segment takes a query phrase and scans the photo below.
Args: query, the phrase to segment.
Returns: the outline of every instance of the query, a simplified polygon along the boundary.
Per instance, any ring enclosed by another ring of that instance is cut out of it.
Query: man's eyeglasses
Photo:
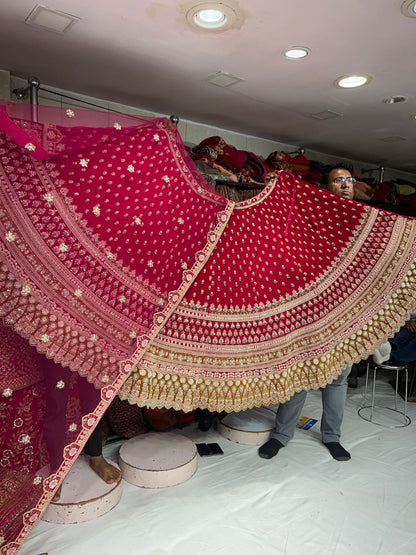
[[[347,183],[354,186],[356,183],[356,179],[352,177],[346,177],[348,178],[342,177],[337,177],[332,181],[335,183],[343,185],[346,183]]]

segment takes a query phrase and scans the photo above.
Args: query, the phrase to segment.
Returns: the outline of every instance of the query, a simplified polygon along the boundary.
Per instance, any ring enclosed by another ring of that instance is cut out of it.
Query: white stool
[[[125,442],[120,449],[119,458],[123,479],[136,486],[147,488],[161,488],[180,484],[191,478],[197,469],[197,450],[195,444],[188,438],[179,434],[168,432],[150,432],[133,438]]]
[[[370,369],[373,369],[373,379],[371,399],[371,404],[361,407],[358,411],[359,416],[365,420],[387,428],[395,428],[408,426],[412,421],[407,415],[408,376],[408,364],[403,362],[389,362],[378,364],[373,361],[368,361],[367,366],[364,399],[365,404],[367,401],[367,396],[369,376]],[[394,408],[390,406],[376,404],[376,378],[378,369],[383,370],[396,371],[395,392],[395,397]],[[399,380],[399,376],[400,372],[405,372],[404,411],[398,410]],[[401,415],[400,423],[396,424],[391,424],[392,412]],[[389,418],[386,414],[389,410],[390,423],[386,422]],[[381,421],[384,414],[385,420]]]
[[[276,411],[266,407],[257,407],[236,413],[228,413],[220,422],[219,427],[219,431],[222,436],[229,440],[240,444],[256,446],[262,445],[269,439],[270,433],[275,426]]]
[[[47,508],[42,518],[45,521],[57,524],[76,524],[89,521],[105,514],[117,505],[121,497],[122,491],[122,480],[112,484],[108,484],[103,480],[93,471],[89,465],[89,457],[80,455],[69,472],[63,483],[61,495],[59,501],[52,501]],[[107,460],[111,464],[119,468],[117,464]]]

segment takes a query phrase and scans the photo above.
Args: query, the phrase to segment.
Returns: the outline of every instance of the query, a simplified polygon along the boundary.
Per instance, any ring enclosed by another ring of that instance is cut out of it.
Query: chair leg
[[[370,362],[367,362],[366,375],[365,384],[364,399],[364,403],[368,402],[367,401],[367,397],[368,381],[370,365]]]
[[[411,362],[410,382],[408,394],[411,397],[415,395],[416,391],[415,392],[416,380],[416,365],[414,361],[412,364]]]
[[[371,411],[371,415],[370,419],[372,420],[373,418],[373,413],[375,404],[375,400],[376,382],[377,367],[378,366],[374,365],[373,372],[373,385],[372,392]]]
[[[395,410],[397,410],[398,389],[399,379],[399,370],[397,370],[396,373],[396,377],[395,394]]]
[[[407,419],[407,409],[408,389],[408,369],[406,366],[405,371],[405,387],[404,406],[404,421],[406,425]]]

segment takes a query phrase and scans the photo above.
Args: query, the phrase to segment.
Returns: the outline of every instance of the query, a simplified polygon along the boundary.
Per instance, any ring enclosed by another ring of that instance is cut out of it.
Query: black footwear
[[[208,431],[211,427],[216,417],[217,412],[211,412],[206,409],[203,409],[200,414],[199,416],[199,420],[198,427],[200,431]]]
[[[344,449],[340,443],[336,442],[329,442],[323,444],[327,447],[333,458],[339,461],[345,461],[350,460],[351,456],[349,452]]]
[[[354,375],[348,377],[348,387],[351,388],[357,388],[358,386],[358,379],[356,375]]]
[[[277,455],[278,451],[284,446],[278,439],[271,438],[264,444],[258,449],[258,453],[261,458],[270,459]]]

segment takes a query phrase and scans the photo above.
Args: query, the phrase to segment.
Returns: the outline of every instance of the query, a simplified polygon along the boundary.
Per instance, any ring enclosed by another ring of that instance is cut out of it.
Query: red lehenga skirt
[[[237,204],[213,253],[174,312],[140,360],[135,360],[135,369],[121,388],[120,397],[138,405],[165,406],[189,410],[200,407],[221,411],[236,411],[264,404],[284,402],[299,390],[318,389],[335,379],[344,368],[369,356],[386,337],[394,334],[409,315],[409,309],[415,302],[416,221],[378,210],[338,197],[282,171],[257,197]]]
[[[288,399],[296,390],[323,387],[351,362],[370,355],[383,339],[394,334],[416,304],[415,265],[416,222],[331,195],[282,171],[255,199],[236,204],[211,190],[188,157],[174,126],[167,120],[79,110],[38,107],[36,121],[31,121],[30,106],[5,102],[0,109],[0,314],[3,325],[0,414],[5,431],[0,446],[0,553],[14,554],[36,523],[109,404],[117,394],[139,405],[190,410],[196,407],[231,411]],[[62,426],[51,427],[50,399],[65,399]]]

